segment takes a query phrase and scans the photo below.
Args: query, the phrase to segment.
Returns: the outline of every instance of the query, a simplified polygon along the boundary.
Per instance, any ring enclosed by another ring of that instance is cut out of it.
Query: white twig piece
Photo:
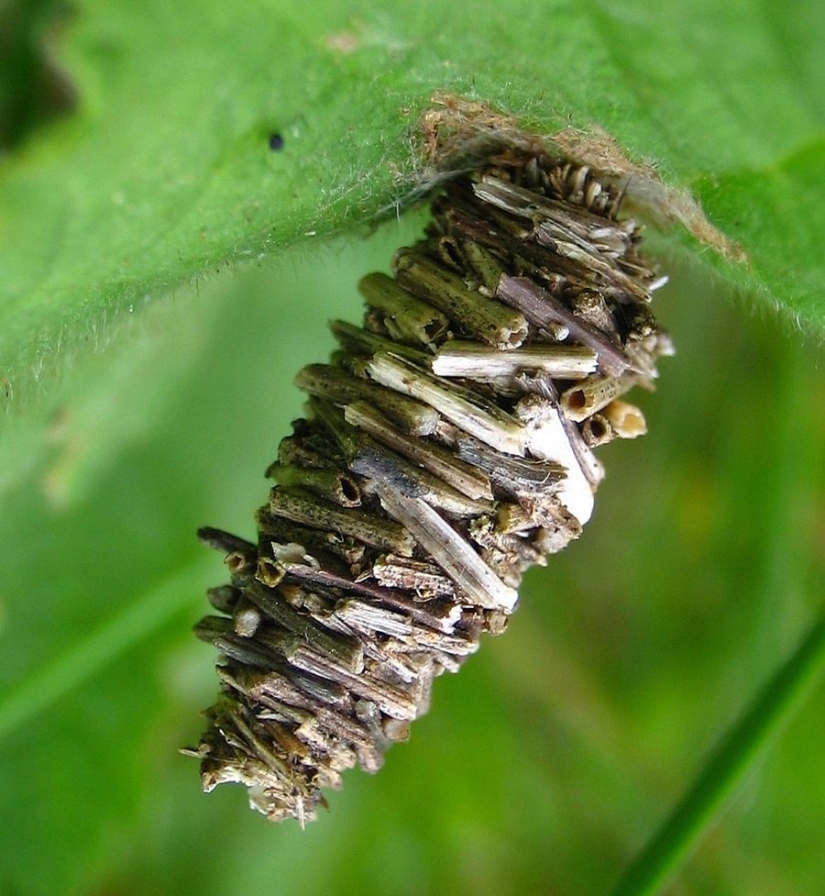
[[[432,558],[459,586],[470,604],[489,609],[496,609],[509,613],[514,609],[518,599],[518,592],[504,584],[471,546],[434,510],[421,499],[407,498],[398,492],[380,484],[375,487],[382,504],[391,516],[406,527]]]

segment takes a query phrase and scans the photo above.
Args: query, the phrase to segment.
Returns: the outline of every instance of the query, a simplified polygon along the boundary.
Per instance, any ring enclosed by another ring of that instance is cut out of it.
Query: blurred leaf
[[[7,151],[21,142],[37,126],[71,108],[73,98],[70,88],[58,66],[54,51],[57,35],[67,13],[66,6],[59,0],[6,0],[0,7],[0,152]]]

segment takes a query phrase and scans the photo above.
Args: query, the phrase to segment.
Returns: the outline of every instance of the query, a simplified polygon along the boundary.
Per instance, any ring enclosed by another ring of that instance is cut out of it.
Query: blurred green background
[[[302,400],[289,381],[301,364],[327,356],[332,344],[322,321],[361,313],[353,283],[366,270],[386,267],[393,248],[409,239],[419,222],[403,220],[375,236],[295,249],[274,263],[248,265],[144,310],[145,327],[129,328],[81,372],[99,383],[97,407],[73,408],[70,388],[52,430],[50,457],[7,494],[0,523],[3,693],[35,680],[14,722],[2,732],[0,858],[7,892],[104,894],[445,893],[477,894],[602,893],[691,778],[720,732],[793,645],[821,600],[825,550],[823,378],[820,356],[770,319],[757,320],[720,296],[719,285],[682,258],[663,258],[673,277],[656,302],[678,345],[678,356],[663,362],[659,391],[641,398],[652,430],[642,441],[605,446],[607,472],[594,520],[570,549],[530,575],[510,630],[437,685],[432,712],[414,726],[411,743],[392,749],[379,776],[348,772],[344,791],[330,796],[331,812],[303,832],[294,825],[271,826],[247,809],[243,789],[224,786],[208,797],[199,792],[196,763],[174,752],[195,739],[215,690],[212,650],[191,638],[188,628],[206,608],[202,590],[225,579],[221,559],[195,544],[194,529],[205,522],[252,534],[252,512],[265,498],[264,470]],[[816,893],[822,884],[819,840],[825,819],[825,774],[819,757],[825,713],[820,688],[694,856],[671,893]],[[124,433],[117,456],[99,457],[95,443],[109,427]]]
[[[0,895],[128,896],[326,894],[603,894],[694,777],[717,738],[795,645],[820,607],[825,577],[825,379],[821,344],[767,312],[787,274],[789,307],[821,321],[822,213],[821,25],[813,4],[794,3],[789,11],[745,0],[573,5],[474,1],[443,20],[430,5],[305,3],[298,11],[277,0],[246,5],[78,2],[62,20],[51,3],[15,0],[0,10],[0,299]],[[415,163],[402,110],[441,86],[489,98],[548,125],[602,123],[674,183],[693,186],[720,224],[755,250],[751,270],[710,265],[680,237],[651,234],[651,248],[672,280],[655,301],[679,352],[661,364],[660,390],[640,396],[651,434],[601,450],[609,474],[582,540],[529,575],[509,631],[436,685],[433,708],[375,778],[353,770],[321,819],[303,832],[293,825],[272,826],[248,810],[242,788],[200,794],[196,763],[175,751],[196,741],[216,689],[213,651],[189,633],[207,607],[204,590],[225,580],[221,558],[198,545],[194,529],[208,523],[251,536],[253,511],[266,499],[265,470],[303,400],[290,381],[302,364],[325,359],[334,344],[323,323],[331,318],[361,319],[355,281],[417,235],[424,218],[419,209],[369,235],[358,225],[402,191],[392,172]],[[797,896],[822,892],[825,773],[820,759],[825,719],[821,684],[693,855],[669,894]],[[349,56],[326,38],[355,34],[362,49]],[[283,154],[268,153],[265,138],[277,126],[287,138]],[[76,82],[60,81],[67,59]]]

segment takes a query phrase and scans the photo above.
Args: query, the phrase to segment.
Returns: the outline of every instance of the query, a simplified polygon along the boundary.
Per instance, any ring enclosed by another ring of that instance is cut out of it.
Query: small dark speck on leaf
[[[271,151],[279,151],[283,149],[284,145],[284,137],[278,132],[274,132],[269,136],[268,144]]]

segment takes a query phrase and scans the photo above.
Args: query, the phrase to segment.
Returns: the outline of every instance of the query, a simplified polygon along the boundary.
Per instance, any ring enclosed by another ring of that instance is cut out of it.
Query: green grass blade
[[[85,638],[76,642],[43,667],[38,673],[24,679],[0,698],[0,742],[26,722],[57,702],[61,697],[87,680],[113,660],[142,639],[148,637],[163,623],[182,609],[181,595],[196,595],[203,580],[203,564],[196,563],[164,581],[155,589],[129,605],[102,624]]]
[[[693,785],[620,879],[609,896],[645,896],[659,892],[676,871],[739,783],[757,755],[793,714],[812,685],[825,671],[825,612],[823,610],[795,652],[780,668],[758,695],[751,706],[722,740],[710,757]]]

